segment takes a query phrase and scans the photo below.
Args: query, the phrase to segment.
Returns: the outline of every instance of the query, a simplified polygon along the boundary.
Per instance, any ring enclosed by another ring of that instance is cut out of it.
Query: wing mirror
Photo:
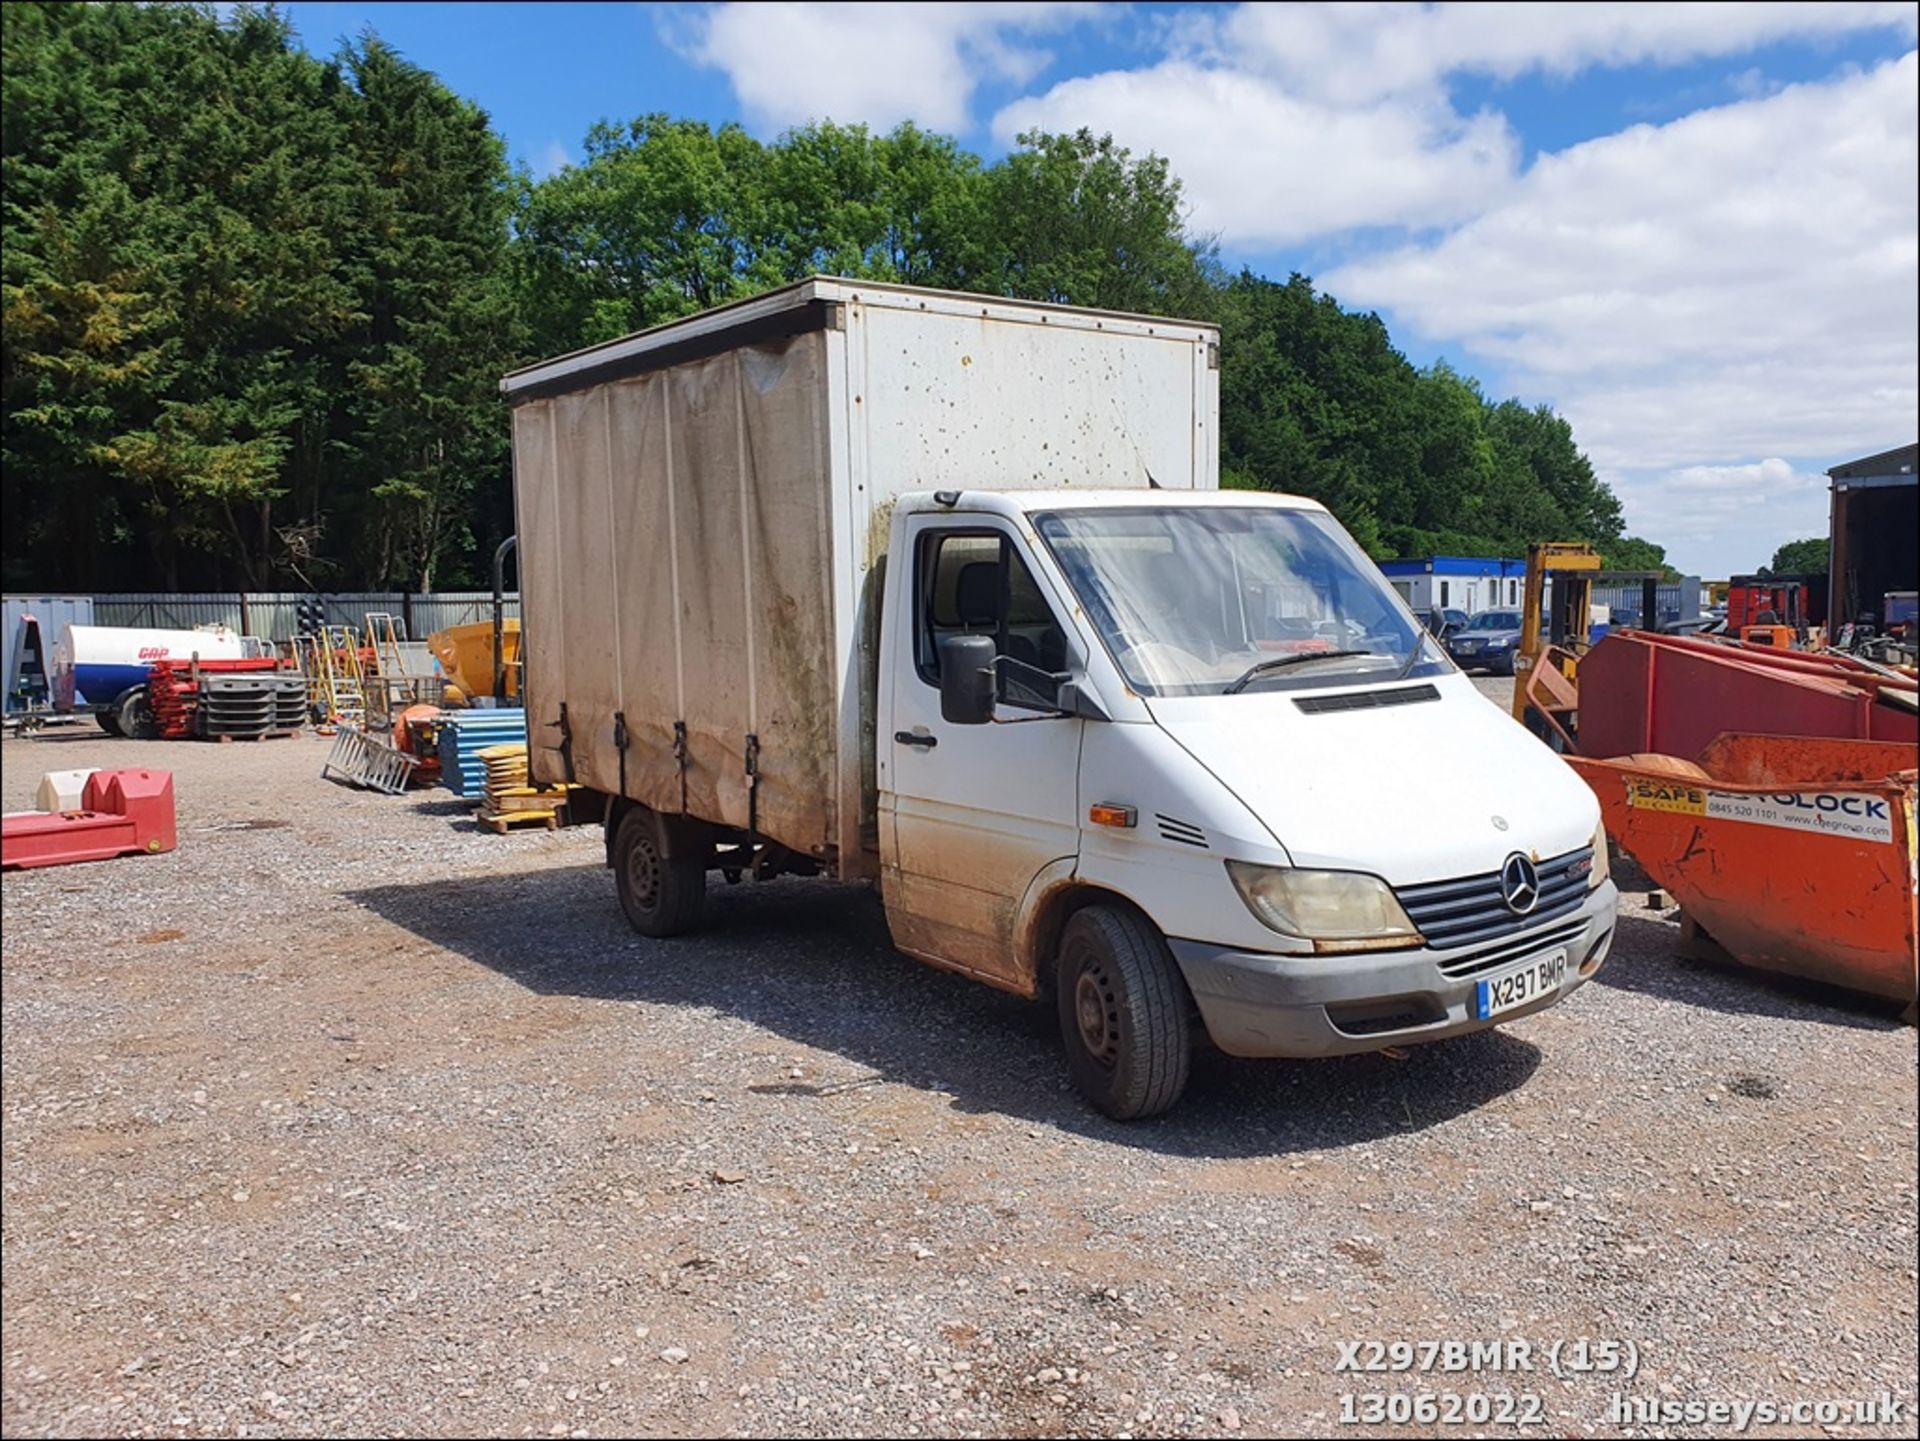
[[[988,636],[963,634],[944,637],[938,642],[942,719],[951,724],[984,724],[993,720],[1002,680],[1008,681],[1006,703],[1018,709],[1037,710],[1101,721],[1111,719],[1086,679],[1071,672],[1052,673],[1013,657],[998,654],[994,640]]]
[[[987,724],[992,718],[995,704],[997,647],[993,638],[985,635],[957,634],[943,637],[938,642],[942,720],[950,724],[967,725]]]

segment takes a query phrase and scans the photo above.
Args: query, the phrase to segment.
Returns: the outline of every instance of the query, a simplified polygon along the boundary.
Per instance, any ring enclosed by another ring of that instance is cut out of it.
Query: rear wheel
[[[117,710],[109,709],[104,709],[94,713],[96,721],[102,730],[113,736],[122,736],[122,732]]]
[[[613,858],[618,896],[625,915],[636,931],[649,937],[664,938],[686,933],[698,925],[703,910],[706,886],[705,854],[668,856],[663,849],[656,816],[650,811],[636,807],[623,814],[614,837]]]
[[[1188,1080],[1191,1057],[1188,993],[1165,941],[1151,924],[1136,913],[1116,906],[1092,905],[1074,914],[1062,932],[1055,978],[1059,1023],[1074,1083],[1097,1108],[1115,1119],[1133,1119],[1159,1114],[1176,1104]]]

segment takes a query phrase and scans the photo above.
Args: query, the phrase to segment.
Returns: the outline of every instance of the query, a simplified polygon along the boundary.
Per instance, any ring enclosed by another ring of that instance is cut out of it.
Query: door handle
[[[896,732],[895,739],[897,743],[923,749],[930,749],[938,744],[937,737],[930,734],[902,730]]]

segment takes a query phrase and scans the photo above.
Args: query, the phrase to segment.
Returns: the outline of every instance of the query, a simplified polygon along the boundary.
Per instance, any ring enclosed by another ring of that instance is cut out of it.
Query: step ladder
[[[336,724],[364,729],[366,716],[364,677],[360,662],[359,637],[352,626],[325,626],[320,634],[317,660],[320,677],[320,704],[328,720]]]
[[[402,648],[403,636],[398,618],[387,612],[370,612],[365,615],[365,642],[372,648],[375,659],[375,674],[382,677],[393,677],[403,675],[406,669]]]
[[[354,725],[342,723],[322,772],[322,778],[334,779],[385,794],[398,795],[405,791],[418,764],[418,760]]]

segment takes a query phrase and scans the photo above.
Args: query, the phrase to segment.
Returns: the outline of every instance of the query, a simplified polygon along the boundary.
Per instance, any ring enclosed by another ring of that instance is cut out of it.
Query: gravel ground
[[[793,880],[720,891],[700,937],[646,943],[624,928],[594,829],[493,836],[442,792],[386,799],[322,783],[317,738],[228,746],[125,742],[79,730],[4,743],[4,804],[24,806],[44,768],[163,763],[176,772],[182,845],[176,853],[4,877],[4,1322],[0,1414],[7,1435],[514,1434],[1516,1434],[1502,1426],[1339,1427],[1342,1394],[1539,1397],[1542,1434],[1618,1434],[1607,1400],[1916,1399],[1916,1032],[1869,1005],[1826,991],[1671,960],[1672,918],[1629,895],[1613,960],[1562,1006],[1494,1032],[1396,1055],[1289,1064],[1202,1059],[1182,1107],[1149,1124],[1107,1123],[1071,1093],[1048,1018],[1020,1002],[898,956],[872,899],[847,887]],[[1581,1337],[1633,1343],[1635,1375],[1556,1378],[1545,1368],[1476,1375],[1337,1374],[1341,1341]],[[1905,1421],[1846,1433],[1913,1435]]]

